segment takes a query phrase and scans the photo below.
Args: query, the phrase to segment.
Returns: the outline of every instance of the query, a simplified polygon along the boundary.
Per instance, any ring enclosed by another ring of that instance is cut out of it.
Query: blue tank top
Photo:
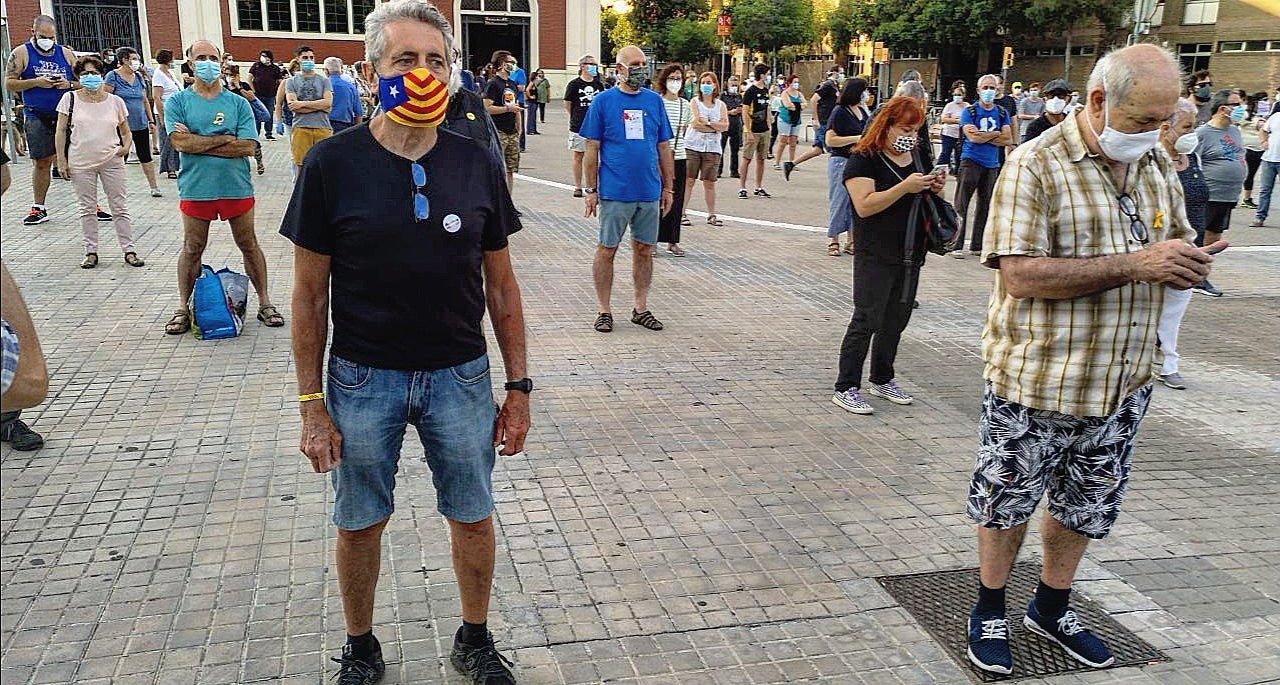
[[[71,81],[72,70],[64,55],[64,48],[61,44],[55,45],[52,56],[41,55],[31,42],[23,43],[27,49],[27,65],[21,75],[22,80],[46,76],[59,76]],[[66,89],[43,87],[35,87],[22,92],[26,115],[33,119],[37,113],[47,115],[55,114],[57,105]]]

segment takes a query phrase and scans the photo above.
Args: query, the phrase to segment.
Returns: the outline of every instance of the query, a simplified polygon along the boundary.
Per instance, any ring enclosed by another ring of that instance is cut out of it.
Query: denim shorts
[[[342,437],[341,460],[330,476],[335,492],[333,523],[343,530],[360,530],[388,518],[394,509],[393,493],[403,438],[408,425],[418,431],[437,496],[437,511],[450,520],[471,524],[489,517],[494,509],[491,476],[495,461],[495,449],[492,442],[496,415],[487,354],[446,369],[430,371],[407,371],[372,368],[331,355],[329,360],[326,399],[331,418]]]
[[[600,227],[599,241],[602,246],[609,248],[617,248],[629,224],[633,240],[648,245],[657,244],[660,212],[659,201],[645,202],[627,202],[607,200],[601,200],[599,204]]]

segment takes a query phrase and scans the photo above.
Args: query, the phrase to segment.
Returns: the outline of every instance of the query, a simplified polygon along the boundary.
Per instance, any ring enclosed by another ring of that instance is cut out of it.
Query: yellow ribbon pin
[[[1153,225],[1153,229],[1161,229],[1163,225],[1164,213],[1162,210],[1158,210],[1155,215]]]

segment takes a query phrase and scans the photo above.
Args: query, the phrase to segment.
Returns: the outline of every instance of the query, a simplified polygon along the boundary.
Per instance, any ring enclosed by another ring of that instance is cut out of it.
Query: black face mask
[[[1198,86],[1195,92],[1195,97],[1200,100],[1209,100],[1211,97],[1211,86]]]

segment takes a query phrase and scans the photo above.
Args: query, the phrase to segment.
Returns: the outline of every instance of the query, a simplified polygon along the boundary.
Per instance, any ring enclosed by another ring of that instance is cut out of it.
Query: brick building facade
[[[50,14],[58,23],[59,39],[80,51],[96,51],[120,45],[133,45],[149,57],[165,47],[179,54],[196,39],[212,39],[242,64],[252,63],[264,48],[272,51],[277,61],[285,61],[299,44],[313,46],[319,58],[337,56],[349,63],[364,57],[363,17],[383,0],[7,0],[11,45],[30,39],[30,21],[38,14]],[[464,63],[469,69],[488,61],[493,50],[504,49],[514,53],[526,70],[542,68],[557,89],[576,75],[578,57],[585,53],[600,54],[599,6],[597,0],[442,0],[436,3],[453,26],[455,42],[464,53]]]

